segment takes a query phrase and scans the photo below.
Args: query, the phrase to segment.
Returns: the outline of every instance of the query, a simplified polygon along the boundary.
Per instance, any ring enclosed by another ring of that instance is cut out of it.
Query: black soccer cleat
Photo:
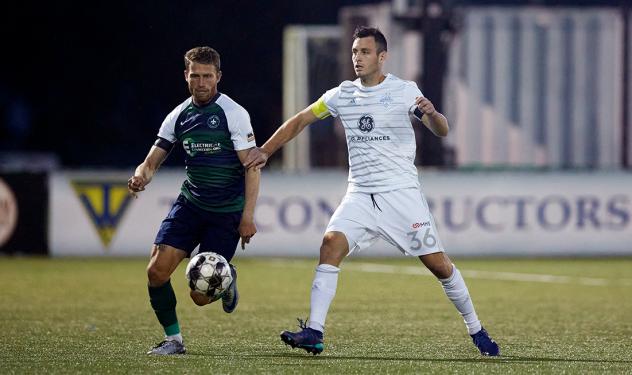
[[[500,351],[499,347],[495,341],[489,337],[487,332],[484,328],[480,328],[482,329],[474,335],[470,335],[472,338],[474,343],[479,350],[482,356],[496,356],[500,355]]]
[[[282,341],[293,348],[301,348],[314,355],[319,354],[324,350],[323,333],[314,329],[307,327],[303,320],[298,319],[301,331],[297,332],[283,331],[280,335]]]

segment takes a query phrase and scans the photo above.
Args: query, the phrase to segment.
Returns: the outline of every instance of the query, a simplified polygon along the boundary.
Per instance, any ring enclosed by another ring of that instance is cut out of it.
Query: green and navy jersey
[[[187,178],[182,185],[181,192],[194,205],[211,212],[234,212],[243,210],[245,197],[245,175],[244,170],[236,151],[256,147],[255,138],[247,111],[225,94],[218,93],[210,102],[202,106],[196,106],[190,97],[175,108],[164,120],[157,135],[172,144],[181,143],[186,153],[185,159]]]

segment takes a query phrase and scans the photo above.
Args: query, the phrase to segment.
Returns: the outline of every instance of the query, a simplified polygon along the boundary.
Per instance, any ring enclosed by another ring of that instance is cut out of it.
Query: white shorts
[[[405,254],[415,256],[424,255],[444,251],[435,223],[423,194],[418,188],[407,188],[381,193],[347,192],[343,200],[334,213],[327,227],[326,232],[336,231],[341,232],[345,235],[349,244],[349,255],[354,251],[360,251],[373,244],[380,238],[393,245]]]

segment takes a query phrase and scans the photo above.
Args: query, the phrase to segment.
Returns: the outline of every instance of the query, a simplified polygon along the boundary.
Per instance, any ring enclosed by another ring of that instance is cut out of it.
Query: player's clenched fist
[[[128,189],[131,194],[135,197],[137,197],[137,193],[145,190],[145,187],[147,183],[145,179],[141,176],[137,176],[136,175],[128,179]]]
[[[429,116],[432,116],[436,111],[436,110],[433,104],[430,100],[425,97],[421,96],[423,97],[417,97],[415,101],[416,104],[421,111]]]

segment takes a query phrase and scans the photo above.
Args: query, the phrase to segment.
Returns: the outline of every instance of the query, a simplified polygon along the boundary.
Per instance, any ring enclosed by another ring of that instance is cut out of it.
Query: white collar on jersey
[[[391,73],[387,73],[384,78],[381,82],[374,86],[365,86],[361,84],[360,78],[357,78],[357,79],[353,81],[353,84],[364,91],[371,91],[380,89],[382,85],[386,83],[387,81],[393,77]]]

